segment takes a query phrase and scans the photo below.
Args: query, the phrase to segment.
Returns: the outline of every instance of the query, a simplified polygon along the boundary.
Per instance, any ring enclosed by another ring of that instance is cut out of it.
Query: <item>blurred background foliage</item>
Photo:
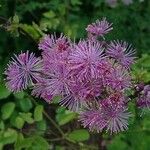
[[[33,99],[28,93],[28,91],[12,94],[5,88],[3,72],[5,67],[13,53],[18,53],[25,50],[29,50],[34,52],[38,55],[40,54],[37,43],[42,36],[46,33],[51,33],[55,32],[57,36],[62,32],[74,39],[78,40],[85,37],[86,35],[85,29],[88,24],[105,16],[110,22],[113,22],[114,29],[106,38],[106,40],[117,39],[121,39],[133,44],[133,45],[137,50],[137,57],[141,57],[137,60],[137,64],[133,66],[132,71],[133,78],[138,82],[142,81],[146,83],[150,83],[150,19],[150,0],[133,0],[133,3],[129,5],[124,5],[120,0],[116,7],[112,8],[105,3],[105,0],[35,0],[1,0],[0,3],[0,80],[0,150],[4,149],[9,150],[59,150],[93,150],[97,149],[106,150],[149,150],[150,136],[150,121],[149,114],[139,117],[141,112],[137,112],[134,105],[132,103],[130,109],[135,113],[130,121],[129,131],[115,135],[109,135],[106,133],[102,134],[90,133],[85,129],[83,129],[77,121],[77,114],[69,111],[62,107],[59,107],[57,103],[59,97],[55,98],[54,102],[50,105],[39,99]]]

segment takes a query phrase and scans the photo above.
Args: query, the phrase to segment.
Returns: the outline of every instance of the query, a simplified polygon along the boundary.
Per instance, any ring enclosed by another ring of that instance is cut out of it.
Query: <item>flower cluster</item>
[[[55,35],[47,35],[42,38],[39,43],[39,49],[41,52],[41,57],[37,58],[33,53],[29,54],[29,52],[23,53],[13,58],[5,72],[6,76],[6,84],[8,88],[14,92],[17,92],[25,89],[29,87],[32,89],[32,96],[40,97],[48,102],[51,102],[55,96],[61,96],[60,105],[64,106],[71,110],[79,113],[79,119],[85,128],[86,126],[91,130],[95,130],[99,132],[106,130],[112,133],[126,130],[128,127],[128,120],[131,115],[128,111],[128,98],[126,94],[128,89],[132,87],[130,68],[135,59],[135,51],[132,46],[123,41],[115,40],[117,41],[106,42],[103,37],[113,29],[112,24],[107,21],[105,17],[101,21],[99,20],[87,26],[86,30],[88,35],[88,38],[81,40],[77,43],[73,42],[67,37],[62,34],[58,37]],[[142,107],[149,104],[146,99],[149,99],[150,93],[144,88],[144,94],[138,102],[138,106]]]

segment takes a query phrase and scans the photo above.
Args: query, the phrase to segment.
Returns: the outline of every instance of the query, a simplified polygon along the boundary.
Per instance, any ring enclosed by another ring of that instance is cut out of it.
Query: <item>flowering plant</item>
[[[5,72],[6,78],[6,86],[13,92],[19,92],[28,88],[32,89],[31,95],[39,97],[50,103],[55,96],[61,96],[59,104],[66,107],[70,110],[79,113],[79,119],[84,127],[88,127],[92,131],[102,132],[104,130],[108,131],[111,133],[116,133],[128,129],[128,119],[132,117],[132,113],[128,111],[128,103],[133,101],[128,93],[129,89],[133,89],[137,93],[136,102],[138,108],[147,108],[150,104],[150,86],[135,83],[132,79],[131,74],[131,66],[135,61],[135,50],[128,43],[118,40],[107,42],[104,37],[108,33],[113,29],[112,24],[107,21],[105,17],[101,21],[99,20],[87,26],[86,30],[88,34],[87,38],[79,41],[78,43],[72,42],[69,38],[62,34],[58,37],[54,34],[44,36],[39,43],[39,50],[41,50],[41,56],[37,57],[28,51],[15,56],[10,62]]]

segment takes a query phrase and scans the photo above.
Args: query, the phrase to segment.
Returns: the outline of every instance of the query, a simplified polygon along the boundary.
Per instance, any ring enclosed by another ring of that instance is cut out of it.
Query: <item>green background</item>
[[[48,104],[44,101],[40,99],[34,99],[28,95],[28,91],[23,92],[16,94],[12,94],[5,88],[3,72],[9,60],[14,53],[19,53],[22,51],[30,50],[38,55],[40,54],[37,43],[44,33],[55,33],[59,35],[62,32],[72,38],[78,40],[87,36],[85,29],[89,23],[93,23],[96,19],[100,19],[105,16],[109,21],[113,23],[114,30],[106,36],[106,40],[113,40],[117,39],[124,40],[132,44],[137,51],[137,64],[132,67],[132,77],[137,81],[142,81],[146,83],[150,83],[150,0],[145,0],[141,2],[138,0],[133,0],[132,4],[127,6],[119,1],[116,7],[112,8],[106,4],[104,0],[1,0],[0,3],[0,149],[13,150],[11,149],[22,150],[22,149],[29,150],[86,150],[103,149],[114,150],[150,150],[150,121],[149,112],[140,117],[141,112],[137,110],[134,104],[131,104],[130,109],[133,113],[133,116],[130,122],[129,130],[125,132],[115,135],[103,134],[91,133],[87,130],[83,128],[77,120],[78,115],[63,108],[58,106],[57,102],[60,97],[56,97],[53,104]]]

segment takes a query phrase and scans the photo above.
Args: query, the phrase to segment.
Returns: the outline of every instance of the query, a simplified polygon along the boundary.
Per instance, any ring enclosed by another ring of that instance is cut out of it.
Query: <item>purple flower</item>
[[[80,114],[80,120],[82,123],[84,127],[88,127],[91,131],[95,130],[98,132],[100,132],[105,129],[110,132],[112,133],[116,132],[115,133],[128,129],[128,118],[131,116],[129,112],[127,112],[127,108],[125,106],[122,101],[124,98],[122,100],[122,97],[118,96],[118,98],[116,98],[116,92],[115,94],[115,98],[114,95],[104,100],[102,100],[96,105],[98,106],[93,108],[93,107],[88,110],[84,111]]]
[[[148,95],[139,97],[137,104],[138,107],[143,109],[144,108],[148,108],[149,110],[150,106],[150,91]]]
[[[98,67],[99,72],[100,72],[99,76],[101,79],[103,83],[105,83],[106,86],[106,80],[109,75],[110,77],[114,69],[113,68],[114,63],[111,62],[113,61],[110,61],[107,57],[105,58],[101,61],[101,62]]]
[[[54,47],[54,49],[60,53],[62,53],[66,51],[70,51],[70,47],[69,49],[70,45],[70,40],[66,37],[61,34],[61,35],[57,40],[56,38],[56,43]]]
[[[70,83],[70,87],[69,91],[70,90],[66,96],[61,100],[60,104],[63,106],[64,106],[68,108],[72,111],[78,111],[83,108],[82,107],[86,105],[86,103],[92,99],[94,99],[95,96],[99,96],[102,90],[101,83],[99,79],[91,79],[90,81],[84,80],[86,81],[81,81],[81,82],[78,80],[75,82],[71,84]]]
[[[100,110],[90,109],[92,110],[89,110],[85,111],[80,114],[80,122],[81,120],[83,127],[84,125],[84,128],[88,127],[90,131],[94,131],[95,129],[99,134],[99,132],[103,132],[102,131],[105,127],[107,124],[107,122],[103,117]]]
[[[53,97],[53,94],[52,96],[46,88],[47,85],[46,80],[42,79],[40,79],[34,86],[32,91],[32,95],[34,95],[34,96],[43,98],[46,102],[51,102],[51,101]]]
[[[114,67],[113,71],[111,71],[111,73],[107,75],[106,80],[106,84],[112,88],[113,89],[118,90],[122,90],[127,89],[131,87],[131,78],[127,70],[124,68],[118,65],[114,65],[113,67]]]
[[[42,63],[40,58],[36,58],[34,54],[33,53],[29,54],[28,50],[26,53],[21,53],[21,54],[17,56],[15,54],[15,58],[12,58],[12,60],[9,64],[7,70],[6,69],[5,73],[7,77],[6,78],[6,86],[12,91],[17,92],[27,88],[27,87],[33,83],[38,81],[40,73],[42,70]]]
[[[150,108],[150,85],[146,85],[143,90],[140,94],[138,98],[137,105],[138,107],[143,109],[144,108]]]
[[[9,89],[15,92],[20,91],[28,87],[32,87],[32,95],[39,97],[49,103],[54,99],[52,98],[58,96],[61,98],[59,104],[68,108],[69,110],[78,112],[80,116],[80,120],[84,126],[89,128],[91,131],[95,130],[98,132],[105,130],[111,133],[115,133],[126,130],[128,127],[128,119],[131,115],[127,110],[127,105],[128,103],[126,89],[130,88],[131,84],[130,66],[134,61],[134,56],[135,51],[125,42],[113,41],[108,45],[103,36],[113,29],[112,24],[107,21],[105,17],[101,21],[97,20],[96,22],[89,25],[86,29],[88,33],[88,38],[85,40],[80,40],[77,44],[70,41],[70,39],[62,34],[58,37],[55,35],[46,35],[40,40],[39,47],[41,51],[41,58],[36,58],[33,53],[29,54],[29,52],[23,53],[13,58],[5,72],[6,76],[6,84]],[[149,102],[150,94],[150,86],[141,86],[136,93],[138,93],[139,99],[137,102],[138,107],[142,108],[149,107],[150,101]],[[103,38],[99,40],[98,36]]]
[[[61,96],[65,95],[68,91],[69,85],[68,87],[69,81],[69,77],[70,77],[68,68],[67,67],[67,59],[70,49],[70,47],[71,43],[69,39],[62,34],[57,39],[56,36],[50,35],[46,35],[41,41],[39,45],[39,49],[42,49],[43,67],[44,69],[43,74],[43,78],[37,82],[34,87],[32,93],[33,95],[38,96],[45,99],[46,101],[51,99],[48,98],[51,97],[58,95],[62,95]]]
[[[78,97],[78,96],[73,93],[71,93],[67,95],[62,98],[60,102],[60,105],[63,106],[67,107],[68,109],[75,112],[79,112],[85,104],[85,101],[84,101],[79,98]]]
[[[60,103],[60,105],[67,107],[69,110],[77,112],[81,109],[84,104],[85,100],[85,93],[83,93],[84,87],[84,83],[82,82],[80,82],[76,80],[74,81],[70,84],[69,92],[65,95],[64,96],[61,100]]]
[[[56,51],[61,53],[62,52],[67,51],[70,44],[70,40],[65,36],[62,34],[61,34],[59,38],[56,38],[56,36],[50,35],[45,35],[41,40],[39,44],[39,49],[40,49],[46,52],[47,53],[51,51],[52,49],[52,51]]]
[[[67,58],[70,51],[70,47],[71,43],[69,39],[63,35],[61,34],[59,38],[56,38],[56,37],[52,35],[50,36],[51,35],[46,35],[41,41],[39,45],[39,48],[43,50],[42,54],[43,60],[44,68],[46,72],[49,72],[55,68],[60,65],[66,65],[67,61]]]
[[[142,82],[136,85],[136,90],[137,92],[141,92],[144,88],[145,84]]]
[[[60,68],[60,66],[66,66],[67,68],[68,62],[68,52],[60,53],[54,52],[56,51],[51,51],[51,53],[43,53],[42,56],[43,60],[43,64],[45,72],[52,73],[50,72],[54,72],[52,71],[57,69],[55,68]]]
[[[109,32],[113,29],[112,24],[109,23],[106,19],[107,18],[103,18],[100,22],[100,20],[96,20],[96,23],[93,23],[87,26],[86,30],[87,32],[92,34],[95,35],[99,36],[103,36]]]
[[[47,51],[47,52],[51,50],[51,49],[55,43],[55,37],[52,35],[45,35],[40,41],[39,45],[38,45],[40,50]]]
[[[101,45],[97,42],[85,41],[81,41],[76,45],[75,45],[70,54],[68,58],[69,60],[70,68],[75,75],[81,79],[86,78],[96,78],[100,75],[99,74],[98,68],[100,63],[103,58],[103,49]]]
[[[111,42],[108,46],[108,48],[106,52],[108,56],[110,56],[112,58],[116,59],[123,67],[130,68],[131,64],[133,64],[135,57],[134,58],[135,50],[130,46],[132,45],[128,45],[126,42],[118,41],[115,41]]]
[[[128,120],[131,115],[128,111],[127,113],[127,108],[126,108],[123,106],[119,104],[113,104],[113,103],[108,101],[108,102],[105,103],[107,104],[102,104],[102,109],[101,113],[103,113],[103,117],[108,121],[106,126],[106,130],[111,132],[112,134],[113,132],[117,133],[121,131],[124,131],[128,129]]]
[[[68,93],[69,91],[69,80],[70,82],[69,77],[70,77],[69,73],[67,69],[62,67],[58,67],[58,68],[53,69],[53,72],[45,74],[43,77],[43,79],[39,80],[34,86],[32,93],[32,94],[37,96],[41,96],[42,98],[46,96],[44,95],[57,96],[61,95],[62,96]]]
[[[92,79],[84,81],[84,86],[82,90],[79,92],[83,93],[81,94],[82,98],[89,100],[87,99],[93,99],[94,97],[98,97],[101,93],[103,88],[102,84],[103,86],[101,79],[99,78],[97,79]]]

